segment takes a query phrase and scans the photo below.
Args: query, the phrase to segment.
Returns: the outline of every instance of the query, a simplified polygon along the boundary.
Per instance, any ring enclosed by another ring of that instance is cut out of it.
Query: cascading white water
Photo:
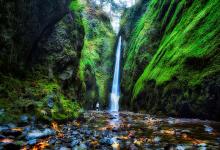
[[[110,103],[110,111],[117,111],[119,110],[119,106],[120,90],[119,82],[120,74],[120,66],[121,50],[121,37],[120,35],[118,42],[116,54],[116,59],[115,63],[114,74],[112,86],[111,96]]]

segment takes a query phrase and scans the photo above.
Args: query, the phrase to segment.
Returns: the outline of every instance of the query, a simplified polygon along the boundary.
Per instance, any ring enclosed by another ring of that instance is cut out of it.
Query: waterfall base
[[[114,93],[111,93],[111,102],[110,111],[113,111],[111,112],[116,111],[116,112],[119,111],[119,106],[118,101],[119,103],[119,98],[120,96]]]

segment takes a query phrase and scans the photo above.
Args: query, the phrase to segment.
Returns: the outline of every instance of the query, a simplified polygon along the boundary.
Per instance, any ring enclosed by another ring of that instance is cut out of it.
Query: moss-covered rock
[[[19,121],[19,117],[24,114],[26,114],[31,117],[33,116],[37,117],[37,119],[49,121],[54,120],[62,120],[73,119],[78,116],[81,108],[80,107],[76,100],[70,100],[65,97],[60,86],[59,82],[55,80],[50,80],[46,77],[39,78],[37,74],[34,78],[30,78],[27,80],[18,79],[11,76],[7,76],[1,75],[0,78],[1,83],[0,90],[0,107],[3,111],[1,114],[1,118],[0,122],[6,122],[10,121],[12,122]]]
[[[0,28],[0,45],[1,49],[0,56],[1,63],[0,67],[1,71],[7,72],[11,71],[12,72],[18,71],[25,70],[25,65],[28,64],[31,55],[33,50],[40,39],[46,30],[55,24],[67,14],[69,10],[68,7],[70,0],[57,0],[53,1],[49,0],[44,0],[22,1],[14,1],[0,0],[0,23],[1,21]]]
[[[144,3],[148,5],[146,11],[137,22],[133,31],[130,39],[126,48],[128,52],[123,69],[124,76],[128,77],[128,79],[124,79],[122,85],[124,91],[133,93],[130,97],[131,102],[140,106],[139,103],[145,104],[142,108],[149,112],[162,112],[168,114],[191,117],[198,116],[213,119],[219,119],[219,111],[220,107],[219,102],[219,77],[220,69],[219,36],[220,29],[217,25],[219,22],[219,14],[217,10],[220,9],[219,0],[201,1],[197,0],[193,1],[184,0],[182,1],[168,0],[162,1],[156,0],[152,0]],[[149,81],[154,81],[154,84],[149,84]]]
[[[1,122],[8,121],[14,121],[18,120],[19,116],[23,114],[27,114],[30,116],[35,116],[39,119],[50,120],[64,120],[76,118],[78,116],[80,107],[77,101],[75,83],[77,75],[81,52],[83,46],[84,30],[80,10],[69,9],[70,1],[63,0],[61,1],[39,1],[23,2],[1,1],[1,11],[3,11],[2,15],[0,16],[2,21],[0,31],[0,37],[2,50],[0,53],[1,65],[0,76],[0,98]],[[77,1],[73,0],[71,4]]]
[[[106,107],[108,102],[108,98],[109,94],[112,75],[113,65],[114,49],[115,35],[111,26],[110,20],[107,14],[99,7],[92,3],[88,2],[84,4],[83,15],[83,22],[85,30],[84,46],[82,51],[78,73],[79,84],[81,85],[79,96],[83,105],[88,108],[91,109],[98,100],[102,106]]]

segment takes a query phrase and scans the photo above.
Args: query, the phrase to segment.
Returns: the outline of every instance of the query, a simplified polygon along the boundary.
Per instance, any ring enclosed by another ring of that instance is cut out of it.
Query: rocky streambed
[[[83,114],[83,116],[74,121],[69,122],[65,124],[61,124],[56,122],[52,122],[51,125],[37,124],[33,124],[24,126],[11,124],[0,125],[0,149],[6,149],[10,150],[17,149],[21,149],[25,150],[30,149],[38,150],[45,149],[66,150],[91,149],[117,149],[115,150],[124,149],[129,149],[133,150],[140,149],[175,149],[179,150],[190,149],[220,149],[220,122],[204,121],[196,119],[159,118],[145,114],[141,114],[129,112],[110,113],[103,111],[88,111]]]

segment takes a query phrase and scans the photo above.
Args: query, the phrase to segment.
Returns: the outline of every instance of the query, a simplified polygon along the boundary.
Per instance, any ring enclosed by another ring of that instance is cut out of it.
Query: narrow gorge
[[[105,150],[109,149],[118,150],[158,149],[173,150],[209,149],[218,150],[220,146],[220,28],[220,0],[34,0],[30,1],[18,0],[0,0],[0,150],[46,150],[50,149],[61,150],[77,150],[96,149]]]

